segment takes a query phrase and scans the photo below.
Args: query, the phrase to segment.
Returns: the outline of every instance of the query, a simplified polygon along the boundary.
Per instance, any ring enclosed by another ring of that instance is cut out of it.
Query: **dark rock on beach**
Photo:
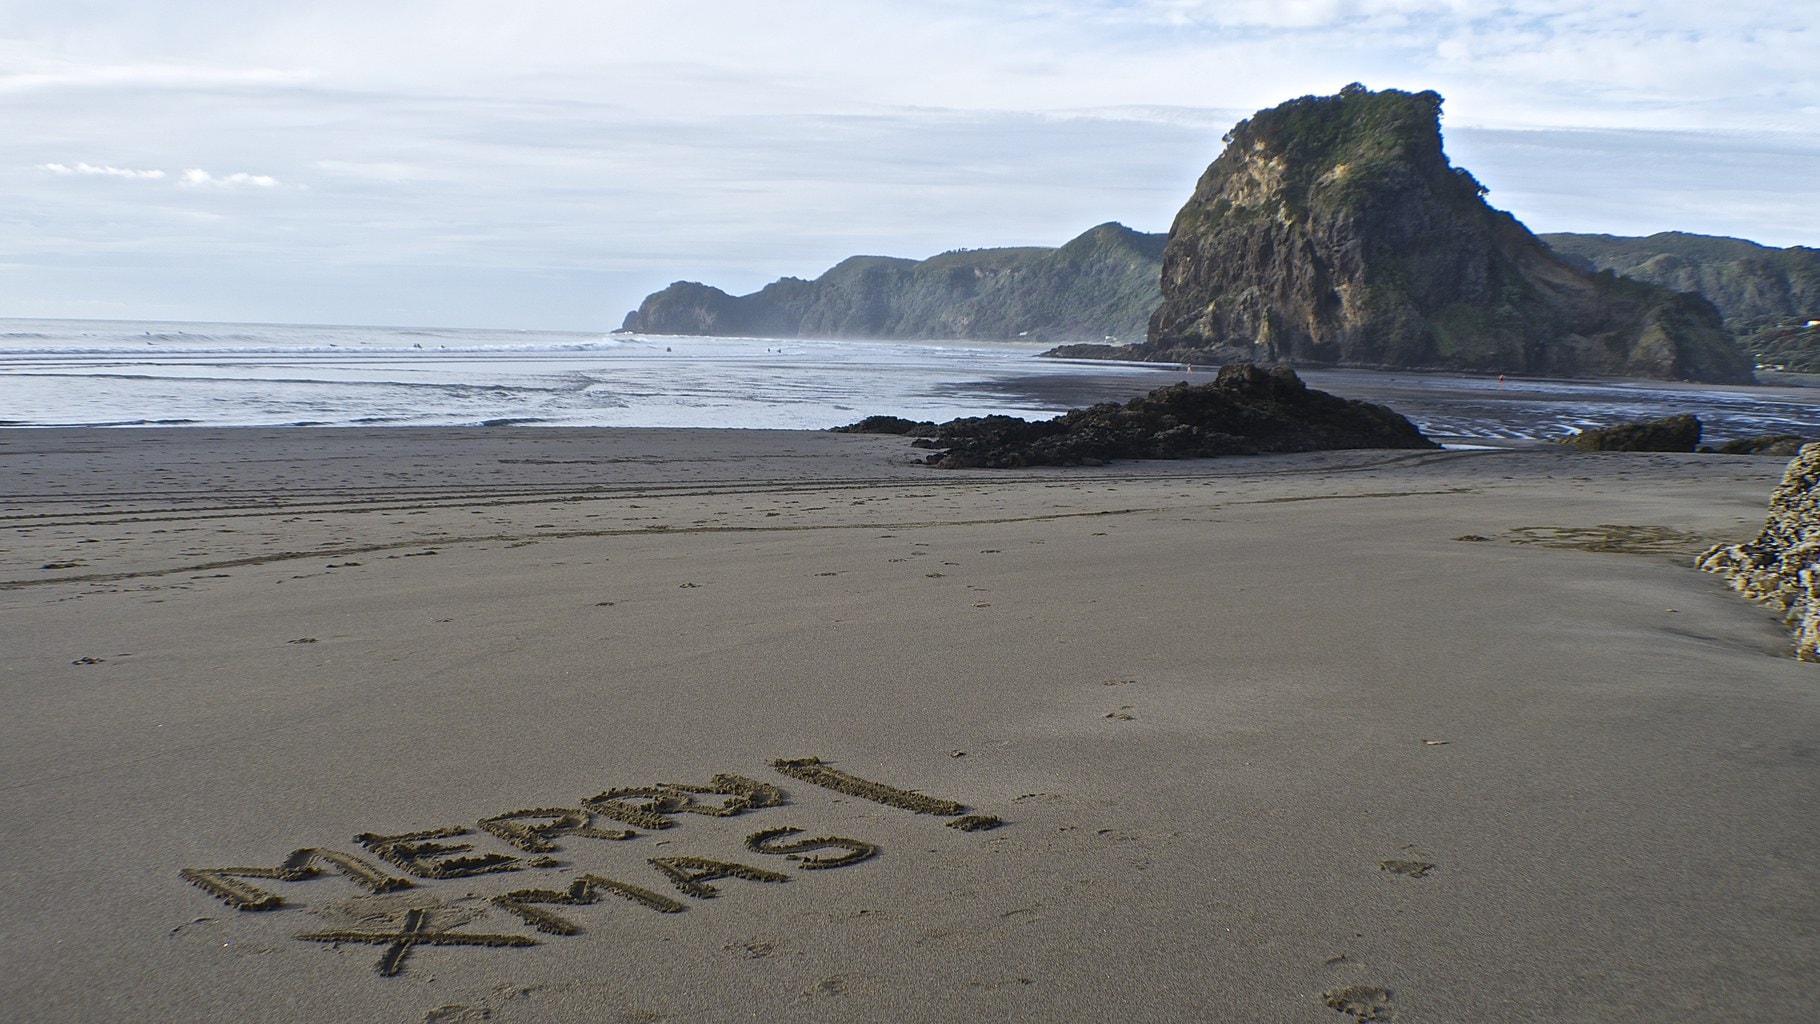
[[[934,435],[913,442],[916,446],[938,450],[923,461],[939,468],[1003,468],[1050,465],[1101,465],[1113,459],[1173,459],[1362,448],[1429,449],[1438,447],[1404,417],[1381,405],[1346,399],[1308,388],[1287,366],[1265,370],[1249,363],[1225,366],[1213,382],[1199,385],[1176,384],[1123,404],[1109,402],[1071,411],[1053,419],[1033,422],[1005,415],[956,419],[934,428]]]
[[[830,428],[833,432],[900,435],[919,437],[933,437],[938,427],[931,421],[915,421],[891,415],[876,415],[867,417],[852,424]]]
[[[1806,439],[1794,434],[1768,434],[1726,441],[1716,446],[1713,451],[1718,454],[1738,455],[1793,456],[1807,443]]]
[[[1701,420],[1690,414],[1677,414],[1657,419],[1630,422],[1583,430],[1578,434],[1561,439],[1561,443],[1583,451],[1623,452],[1693,452],[1697,450],[1702,430]]]

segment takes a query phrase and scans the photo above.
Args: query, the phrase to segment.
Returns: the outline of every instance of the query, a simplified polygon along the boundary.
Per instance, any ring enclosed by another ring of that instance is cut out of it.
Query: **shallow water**
[[[326,326],[147,323],[102,321],[0,320],[0,419],[15,425],[470,425],[505,421],[570,426],[738,427],[820,429],[883,411],[937,420],[988,412],[1027,415],[1060,411],[1043,397],[996,386],[1027,371],[1039,346],[655,337],[538,331],[439,330]],[[1063,373],[1151,379],[1142,367],[1089,367]]]
[[[506,422],[560,426],[723,427],[821,429],[880,413],[940,421],[960,416],[998,414],[1040,417],[1103,400],[1124,400],[1178,379],[1209,380],[1211,370],[1038,359],[1039,346],[1010,344],[694,338],[535,331],[0,319],[0,422],[16,426],[471,425]],[[1536,381],[1358,371],[1306,371],[1311,386],[1392,406],[1437,438],[1530,439],[1564,435],[1579,427],[1686,411],[1701,416],[1711,440],[1782,431],[1820,437],[1820,392],[1796,388],[1728,388],[1625,382]]]
[[[1313,387],[1390,406],[1410,418],[1432,437],[1462,439],[1539,439],[1565,436],[1584,428],[1688,412],[1701,418],[1705,442],[1780,433],[1820,439],[1820,388],[1702,385],[1641,381],[1594,381],[1493,378],[1348,370],[1306,371],[1301,375]]]

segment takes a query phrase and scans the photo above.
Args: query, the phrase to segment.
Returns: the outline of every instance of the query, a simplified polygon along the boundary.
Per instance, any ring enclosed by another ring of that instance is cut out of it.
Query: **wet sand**
[[[1703,441],[1710,445],[1766,434],[1793,433],[1803,437],[1820,436],[1820,392],[1768,374],[1760,386],[1717,385],[1617,379],[1586,380],[1477,376],[1409,371],[1301,368],[1297,372],[1310,386],[1343,397],[1387,405],[1411,419],[1430,437],[1446,442],[1509,444],[1562,438],[1584,428],[1683,413],[1696,414],[1703,422]],[[1206,383],[1216,378],[1219,366],[1197,365],[1188,373],[1180,365],[1137,364],[1120,373],[1083,373],[1079,361],[1071,374],[1034,374],[989,385],[979,381],[955,386],[954,390],[977,401],[983,391],[997,390],[1061,410],[1106,401],[1128,401],[1159,387],[1181,382]]]
[[[0,431],[0,641],[0,893],[0,1003],[8,1020],[326,1021],[812,1021],[1767,1021],[1812,1017],[1820,950],[1820,673],[1793,659],[1774,619],[1688,564],[1702,546],[1752,536],[1785,460],[1533,450],[1343,453],[993,473],[928,471],[902,439],[794,432],[440,429]]]

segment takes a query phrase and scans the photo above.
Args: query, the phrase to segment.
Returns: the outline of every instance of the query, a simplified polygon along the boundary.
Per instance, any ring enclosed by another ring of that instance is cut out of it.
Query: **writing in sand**
[[[485,817],[475,823],[394,834],[363,833],[353,838],[369,855],[403,874],[346,851],[309,847],[296,849],[275,866],[183,868],[180,877],[240,911],[269,911],[292,905],[278,887],[334,873],[374,895],[420,888],[429,883],[500,873],[563,869],[563,863],[550,855],[572,840],[622,841],[676,826],[681,815],[727,818],[790,805],[788,795],[776,785],[724,772],[701,784],[670,783],[608,789],[575,805],[526,808]],[[656,913],[681,913],[690,905],[670,892],[699,901],[719,895],[714,882],[733,880],[769,884],[789,882],[792,874],[738,861],[683,855],[647,858],[652,874],[636,882],[585,872],[492,896],[487,902],[542,935],[568,937],[583,933],[568,908],[618,901]],[[300,932],[297,940],[378,946],[383,950],[374,968],[383,976],[398,976],[415,946],[458,946],[496,949],[537,945],[539,940],[526,933],[461,931],[479,912],[420,900],[400,902],[371,914],[355,915],[347,927]],[[964,805],[860,778],[814,758],[773,760],[771,768],[800,782],[919,814],[947,817],[946,826],[970,832],[1003,824],[995,816],[972,813]],[[879,846],[864,839],[835,835],[803,836],[803,829],[783,824],[754,831],[744,837],[744,848],[759,857],[781,857],[801,872],[849,867],[879,856]],[[520,852],[478,851],[476,828]]]

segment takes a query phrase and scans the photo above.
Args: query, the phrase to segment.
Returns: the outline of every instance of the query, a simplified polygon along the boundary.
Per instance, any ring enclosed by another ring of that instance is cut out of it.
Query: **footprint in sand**
[[[777,955],[784,945],[781,941],[769,939],[755,939],[747,942],[728,944],[722,948],[740,959],[765,959]]]
[[[1380,870],[1395,875],[1412,878],[1422,878],[1427,877],[1429,872],[1435,869],[1437,865],[1428,862],[1413,860],[1392,859],[1381,861],[1379,865]]]
[[[422,1024],[481,1024],[494,1018],[492,1013],[488,1008],[454,1004],[447,1004],[428,1011],[422,1020]]]
[[[838,997],[872,995],[878,991],[879,986],[876,979],[868,976],[849,974],[834,974],[822,979],[804,990],[803,997],[810,1000],[819,997]]]
[[[1387,1022],[1391,1020],[1391,994],[1388,989],[1366,985],[1356,985],[1324,992],[1323,997],[1324,1004],[1338,1012],[1349,1015],[1360,1021],[1371,1022]]]

